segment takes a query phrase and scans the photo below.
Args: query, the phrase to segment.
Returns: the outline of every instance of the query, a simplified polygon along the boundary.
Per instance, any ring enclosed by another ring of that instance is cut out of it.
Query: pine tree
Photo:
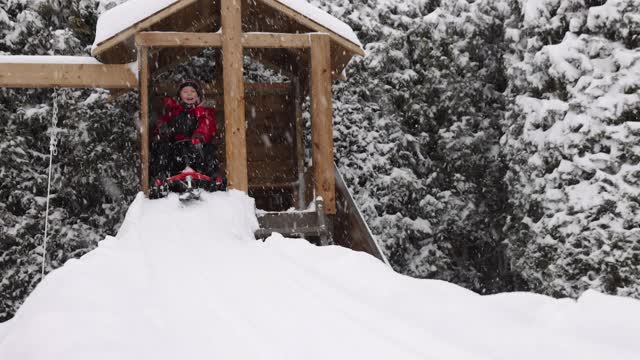
[[[577,1],[549,2],[513,11],[520,17],[513,20],[509,30],[512,46],[510,81],[516,99],[505,122],[507,130],[503,142],[509,165],[507,180],[513,215],[507,225],[509,250],[513,265],[532,290],[556,296],[578,296],[589,287],[618,295],[640,296],[640,257],[638,220],[640,216],[638,202],[639,130],[636,121],[640,120],[640,53],[636,50],[640,27],[637,18],[631,15],[640,13],[638,2],[622,0],[596,4]]]
[[[47,246],[47,272],[60,266],[68,259],[80,256],[95,247],[106,234],[114,234],[137,188],[137,136],[134,117],[137,100],[134,94],[122,97],[113,104],[106,104],[106,91],[44,90],[17,90],[1,89],[0,94],[0,169],[4,179],[0,187],[0,279],[0,321],[10,318],[28,294],[40,280],[49,155],[49,136],[53,130],[52,123],[54,94],[58,94],[57,104],[59,111],[57,155],[53,159],[53,169],[49,242]],[[0,39],[0,51],[10,54],[31,55],[87,55],[95,26],[97,3],[75,0],[70,2],[0,1]]]
[[[497,278],[506,272],[500,233],[504,219],[504,185],[502,176],[507,168],[499,156],[498,141],[502,134],[500,124],[505,104],[503,94],[507,85],[502,56],[505,52],[502,23],[508,16],[509,8],[499,1],[442,3],[435,1],[396,3],[369,1],[339,5],[325,2],[321,5],[347,21],[358,33],[359,38],[366,42],[367,57],[353,62],[348,69],[348,82],[336,87],[336,97],[342,100],[335,106],[337,160],[378,237],[383,240],[394,269],[415,276],[445,279],[481,291],[494,291],[508,287]]]

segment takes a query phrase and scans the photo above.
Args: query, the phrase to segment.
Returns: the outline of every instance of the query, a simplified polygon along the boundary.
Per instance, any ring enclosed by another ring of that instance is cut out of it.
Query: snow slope
[[[511,359],[640,359],[637,335],[640,331],[640,301],[587,292],[577,302],[524,293],[481,296],[443,281],[419,280],[400,275],[371,256],[338,247],[318,248],[302,240],[273,236],[265,242],[255,241],[252,234],[257,225],[252,200],[239,192],[207,194],[204,201],[182,208],[175,197],[152,201],[139,196],[131,206],[117,236],[105,239],[96,250],[47,275],[11,321],[0,325],[0,359],[157,359]]]

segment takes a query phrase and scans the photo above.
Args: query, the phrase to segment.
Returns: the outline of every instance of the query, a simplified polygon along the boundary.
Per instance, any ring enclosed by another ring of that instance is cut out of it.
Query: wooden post
[[[213,83],[214,83],[217,90],[223,90],[223,69],[222,52],[222,48],[216,48],[214,52],[214,59],[215,63],[214,74],[214,79]]]
[[[336,214],[335,186],[335,176],[333,156],[332,98],[332,79],[331,68],[330,37],[325,34],[311,34],[311,111],[313,168],[316,196],[323,196],[326,214]]]
[[[292,77],[293,89],[293,95],[295,116],[296,136],[296,152],[298,176],[298,186],[295,192],[295,198],[299,210],[303,210],[305,207],[305,196],[304,165],[304,126],[302,117],[302,93],[299,76]]]
[[[141,188],[145,195],[148,195],[149,189],[149,48],[142,46],[137,49],[138,58],[139,76],[140,120],[140,138],[141,160]]]
[[[243,49],[241,41],[242,32],[241,25],[241,0],[221,0],[221,16],[223,39],[223,71],[224,93],[225,135],[227,175],[229,186],[234,189],[248,192],[247,154],[246,149],[245,111],[244,92],[243,67]]]

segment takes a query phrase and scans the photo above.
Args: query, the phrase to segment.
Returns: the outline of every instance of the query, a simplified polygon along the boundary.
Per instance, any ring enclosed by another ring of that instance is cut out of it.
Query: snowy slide
[[[640,359],[637,337],[640,332],[640,301],[588,292],[576,302],[523,293],[482,296],[442,281],[412,279],[398,274],[372,256],[336,246],[317,247],[299,239],[286,239],[276,234],[262,243],[252,237],[257,225],[252,200],[240,192],[206,194],[203,201],[184,207],[175,196],[153,201],[138,197],[133,203],[117,236],[105,239],[96,250],[48,274],[9,323],[0,324],[0,359],[130,360],[197,359],[417,359],[519,359]]]

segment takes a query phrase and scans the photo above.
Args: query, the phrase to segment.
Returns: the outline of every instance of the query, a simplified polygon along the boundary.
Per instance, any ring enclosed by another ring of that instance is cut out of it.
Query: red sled
[[[156,179],[155,183],[150,192],[150,198],[154,199],[166,197],[169,192],[173,192],[180,193],[179,200],[186,201],[195,199],[199,199],[200,191],[203,190],[212,192],[217,191],[226,191],[226,182],[224,178],[219,176],[214,179],[211,177],[200,173],[187,166],[182,172],[164,180]]]

